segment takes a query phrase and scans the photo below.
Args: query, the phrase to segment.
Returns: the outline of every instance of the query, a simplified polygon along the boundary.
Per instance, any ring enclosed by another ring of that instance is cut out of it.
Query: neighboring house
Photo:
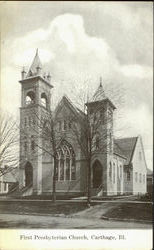
[[[147,169],[147,191],[148,193],[152,193],[153,191],[153,171],[149,169]]]
[[[117,195],[146,193],[146,173],[147,169],[141,136],[119,139],[114,139],[114,133],[113,118],[115,107],[111,100],[105,94],[103,88],[101,81],[94,95],[92,100],[86,104],[92,117],[93,111],[97,104],[100,104],[101,109],[98,110],[97,118],[101,122],[98,128],[98,136],[105,133],[106,139],[97,143],[96,137],[96,150],[93,156],[91,164],[91,173],[92,195]],[[22,71],[22,80],[20,80],[22,88],[22,105],[20,109],[21,130],[20,139],[20,176],[19,185],[21,190],[24,187],[31,188],[33,194],[52,194],[53,169],[53,158],[47,153],[42,151],[41,147],[46,142],[40,139],[40,129],[36,126],[35,113],[42,121],[49,110],[52,86],[50,82],[50,73],[46,76],[42,74],[42,66],[37,52],[32,64],[28,72]],[[57,127],[56,136],[61,136],[62,139],[57,148],[57,155],[58,167],[56,170],[56,192],[63,194],[67,193],[81,195],[86,195],[87,191],[87,162],[79,145],[76,139],[71,136],[71,125],[69,117],[76,117],[78,129],[81,130],[81,121],[86,118],[82,111],[72,104],[68,97],[63,96],[54,113],[56,120]],[[34,147],[37,143],[40,147]],[[24,136],[27,132],[28,137]],[[81,135],[84,141],[84,135]],[[103,151],[100,145],[103,145]],[[105,123],[104,120],[109,122]]]
[[[3,167],[5,168],[0,168],[0,194],[5,194],[12,190],[15,186],[16,188],[17,182],[18,184],[17,177],[17,171],[15,169],[8,167]]]

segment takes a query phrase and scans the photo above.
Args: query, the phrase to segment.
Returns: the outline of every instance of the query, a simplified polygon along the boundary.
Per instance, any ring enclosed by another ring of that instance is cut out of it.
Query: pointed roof
[[[114,141],[114,153],[120,155],[125,156],[127,159],[126,165],[130,164],[133,156],[134,152],[138,137],[128,137],[130,138],[126,138],[116,139]]]
[[[93,102],[97,101],[101,101],[107,98],[104,91],[102,83],[102,77],[100,77],[100,83],[98,88],[94,94],[92,100]]]
[[[72,110],[75,115],[79,115],[81,117],[79,118],[84,117],[85,117],[85,114],[78,108],[77,108],[67,96],[66,93],[59,102],[55,110],[55,115],[57,114],[61,107],[63,107],[65,104],[69,106],[68,107]]]
[[[38,50],[37,48],[36,53],[31,66],[29,69],[27,76],[28,77],[36,74],[37,72],[37,67],[42,68],[42,65],[38,54]]]

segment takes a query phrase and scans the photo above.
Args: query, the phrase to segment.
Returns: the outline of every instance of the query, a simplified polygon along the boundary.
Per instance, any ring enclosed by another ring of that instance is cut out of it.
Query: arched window
[[[56,165],[57,165],[57,180],[62,180],[66,181],[71,180],[75,180],[76,178],[76,172],[75,159],[75,155],[73,149],[71,145],[65,141],[63,141],[57,151],[57,161],[58,161]]]
[[[29,91],[26,96],[26,105],[30,105],[35,103],[35,93],[33,91]]]
[[[46,109],[47,107],[47,97],[45,93],[42,93],[41,96],[41,101],[42,107],[43,105]]]

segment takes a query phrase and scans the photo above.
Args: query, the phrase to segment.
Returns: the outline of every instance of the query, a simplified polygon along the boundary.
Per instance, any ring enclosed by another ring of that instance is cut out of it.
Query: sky
[[[21,79],[21,72],[23,65],[27,71],[32,62],[37,48],[45,71],[50,72],[52,77],[51,82],[54,87],[52,91],[53,99],[59,101],[62,95],[66,94],[70,99],[74,99],[74,93],[78,92],[82,92],[86,90],[91,94],[98,88],[100,76],[102,77],[103,86],[106,92],[117,107],[116,114],[118,118],[115,123],[115,136],[120,136],[125,137],[141,135],[143,140],[148,168],[152,168],[153,117],[153,9],[152,2],[100,2],[102,1],[94,2],[72,2],[58,1],[54,2],[44,1],[19,2],[11,1],[5,1],[0,3],[1,7],[1,89],[1,105],[2,109],[18,117],[21,100],[21,87],[18,81]]]

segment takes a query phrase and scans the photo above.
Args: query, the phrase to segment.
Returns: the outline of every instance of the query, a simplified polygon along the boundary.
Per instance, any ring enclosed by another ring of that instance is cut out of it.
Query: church
[[[145,194],[147,185],[146,180],[147,168],[142,140],[141,136],[117,139],[114,138],[114,126],[113,121],[114,111],[116,108],[110,99],[105,94],[101,79],[92,100],[85,104],[88,111],[87,115],[74,105],[66,95],[64,95],[54,111],[54,116],[55,128],[54,134],[55,138],[60,138],[55,146],[56,150],[56,194],[75,196],[87,196],[87,190],[88,177],[87,166],[87,158],[83,151],[86,147],[84,143],[86,136],[83,129],[84,122],[89,114],[91,120],[95,121],[96,127],[94,138],[94,146],[92,150],[90,165],[91,173],[91,196],[107,196],[137,194]],[[20,82],[21,86],[20,128],[20,155],[19,178],[19,187],[23,196],[33,195],[51,195],[53,188],[54,163],[53,150],[49,146],[45,147],[46,142],[42,136],[42,132],[39,125],[44,121],[44,117],[49,117],[51,98],[52,87],[53,88],[50,74],[44,74],[42,65],[37,51],[31,66],[27,72],[23,69]],[[76,137],[72,135],[72,124],[74,120],[77,122],[78,133],[80,140]],[[97,108],[97,112],[94,112]]]

